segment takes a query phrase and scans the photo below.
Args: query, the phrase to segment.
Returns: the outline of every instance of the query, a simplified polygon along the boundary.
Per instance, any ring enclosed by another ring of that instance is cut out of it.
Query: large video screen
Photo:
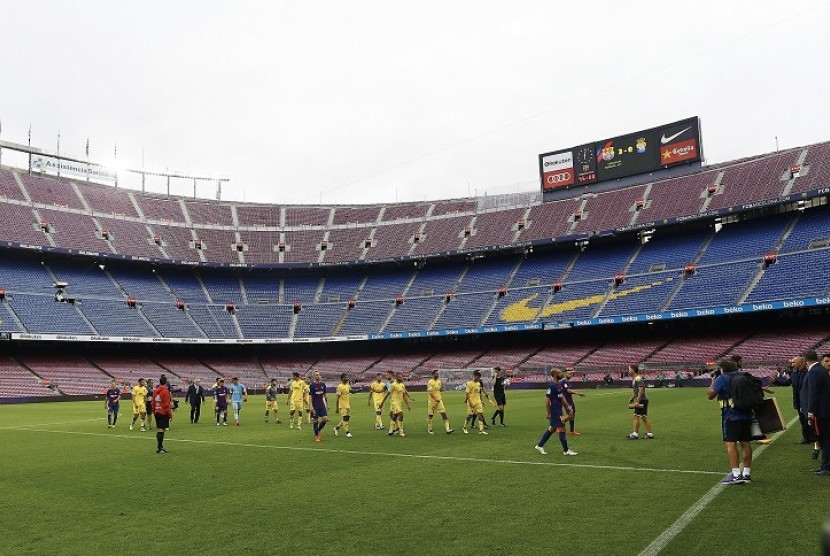
[[[543,191],[601,182],[650,172],[678,164],[701,160],[700,134],[699,119],[695,117],[670,124],[579,146],[539,155],[539,167]]]

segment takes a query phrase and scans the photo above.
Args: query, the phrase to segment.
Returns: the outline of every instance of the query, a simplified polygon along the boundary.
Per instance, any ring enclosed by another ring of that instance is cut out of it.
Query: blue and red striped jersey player
[[[317,442],[321,442],[321,432],[328,421],[326,386],[323,382],[319,371],[314,370],[312,374],[312,380],[309,386],[310,390],[310,406],[311,416],[313,420],[314,435]]]
[[[550,438],[554,432],[558,433],[559,439],[563,449],[563,454],[569,456],[574,456],[578,453],[569,448],[565,431],[564,422],[568,420],[572,417],[572,410],[570,404],[566,401],[564,392],[560,382],[563,373],[558,369],[552,369],[550,373],[550,381],[546,393],[546,409],[549,425],[539,442],[534,448],[542,455],[548,455],[544,449],[544,445]],[[563,419],[562,413],[563,408],[568,415]]]
[[[227,426],[228,397],[230,393],[228,389],[225,385],[224,380],[220,378],[217,382],[217,385],[213,392],[215,401],[216,421],[216,426],[222,425]]]
[[[107,412],[107,418],[108,428],[115,428],[117,421],[119,409],[119,402],[121,398],[121,392],[115,380],[111,381],[110,388],[106,390],[105,401],[105,405]]]
[[[572,372],[569,370],[565,370],[563,379],[560,382],[567,404],[571,406],[570,419],[567,421],[570,429],[570,435],[579,436],[582,434],[575,430],[575,418],[576,408],[574,402],[573,396],[576,395],[583,397],[586,395],[582,392],[571,388],[571,384]]]

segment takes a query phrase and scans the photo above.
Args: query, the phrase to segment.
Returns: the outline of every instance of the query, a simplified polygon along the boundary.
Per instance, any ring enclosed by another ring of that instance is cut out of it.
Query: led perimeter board
[[[580,185],[586,185],[651,172],[682,163],[699,162],[702,158],[699,117],[688,119],[637,132],[565,149],[542,154],[538,156],[541,181],[543,192]]]

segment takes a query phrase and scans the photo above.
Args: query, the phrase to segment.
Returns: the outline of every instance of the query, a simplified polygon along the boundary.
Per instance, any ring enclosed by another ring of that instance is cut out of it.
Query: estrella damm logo
[[[612,292],[611,294],[604,293],[550,304],[539,307],[532,307],[531,304],[539,298],[541,294],[537,293],[511,304],[501,311],[501,317],[504,322],[524,322],[553,316],[574,310],[601,304],[607,297],[609,301],[644,291],[662,285],[663,281],[657,281],[650,284],[635,286],[631,288]]]

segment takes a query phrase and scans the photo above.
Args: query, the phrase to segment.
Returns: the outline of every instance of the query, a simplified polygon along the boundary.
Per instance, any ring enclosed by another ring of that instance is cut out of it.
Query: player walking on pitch
[[[295,414],[296,416],[296,425],[298,430],[301,430],[302,419],[303,415],[303,409],[307,392],[307,387],[306,383],[300,376],[300,372],[294,372],[292,381],[289,384],[289,410],[290,428],[294,428]]]
[[[442,393],[444,390],[443,384],[439,377],[439,370],[435,369],[432,373],[432,378],[427,382],[428,404],[428,434],[434,434],[432,423],[434,415],[437,411],[441,416],[444,423],[446,433],[451,434],[455,430],[451,428],[442,398]]]
[[[105,395],[105,406],[107,410],[107,418],[108,428],[115,428],[117,421],[119,409],[119,404],[121,397],[121,392],[117,385],[116,381],[112,379],[109,390],[108,388]]]
[[[214,396],[216,416],[216,426],[220,425],[227,426],[227,418],[228,400],[229,392],[224,383],[224,379],[220,378],[217,382],[217,386],[214,390]]]
[[[649,400],[646,392],[645,381],[639,371],[639,367],[633,363],[628,366],[628,373],[632,379],[633,396],[629,401],[629,408],[634,410],[633,417],[633,432],[626,437],[630,440],[637,440],[639,437],[638,433],[641,420],[645,426],[647,433],[645,438],[650,439],[654,438],[652,431],[651,422],[648,416],[648,410]]]
[[[384,430],[384,425],[382,419],[382,412],[381,408],[385,393],[387,392],[387,387],[382,378],[382,374],[378,373],[375,380],[369,387],[369,397],[367,403],[369,406],[374,408],[375,414],[375,429],[380,430]]]
[[[349,429],[350,413],[350,401],[351,387],[349,384],[349,376],[344,372],[341,376],[341,382],[336,389],[336,413],[340,414],[341,418],[340,422],[333,428],[335,436],[337,436],[341,427],[346,431],[346,437],[351,438],[352,436]]]
[[[488,434],[485,428],[485,418],[483,414],[483,405],[481,397],[482,393],[487,398],[491,405],[495,405],[481,383],[481,371],[475,371],[473,379],[467,382],[466,387],[465,401],[469,406],[470,412],[478,421],[479,434],[486,435]],[[465,421],[463,431],[466,435],[468,432]]]
[[[571,408],[570,418],[568,423],[570,430],[569,434],[575,436],[581,436],[581,433],[575,430],[575,415],[576,409],[572,396],[577,395],[581,397],[586,397],[583,392],[572,389],[570,385],[570,382],[572,375],[571,371],[566,370],[563,378],[560,382],[566,402]]]
[[[390,436],[396,435],[402,437],[406,436],[404,431],[403,422],[404,415],[402,406],[405,402],[408,411],[411,411],[411,397],[408,392],[400,374],[398,374],[386,393],[383,400],[380,405],[381,410],[387,398],[390,398],[390,415],[391,419],[388,434]]]
[[[148,391],[143,378],[139,378],[137,385],[133,387],[131,394],[132,395],[133,409],[133,418],[128,430],[132,431],[136,421],[140,419],[140,431],[146,431],[146,424],[147,420],[146,405],[148,395]]]
[[[321,432],[328,421],[327,407],[328,405],[327,399],[326,386],[323,382],[319,371],[315,370],[312,375],[312,381],[310,385],[309,397],[310,415],[313,422],[313,428],[316,442],[322,442]]]
[[[265,423],[268,423],[269,412],[273,412],[275,420],[275,424],[281,424],[277,399],[278,391],[277,383],[276,379],[271,379],[270,383],[265,392],[266,396]]]
[[[240,414],[243,403],[247,403],[248,399],[247,389],[244,385],[240,384],[238,377],[232,377],[232,383],[230,388],[231,396],[231,402],[234,414],[234,425],[239,427],[239,422]]]
[[[550,373],[551,380],[548,385],[545,402],[546,408],[546,412],[549,425],[535,448],[541,455],[548,455],[544,448],[545,444],[556,431],[563,449],[563,454],[567,456],[574,456],[579,454],[569,448],[562,418],[563,407],[570,418],[571,412],[571,408],[565,399],[560,383],[562,375],[560,369],[552,369]]]

